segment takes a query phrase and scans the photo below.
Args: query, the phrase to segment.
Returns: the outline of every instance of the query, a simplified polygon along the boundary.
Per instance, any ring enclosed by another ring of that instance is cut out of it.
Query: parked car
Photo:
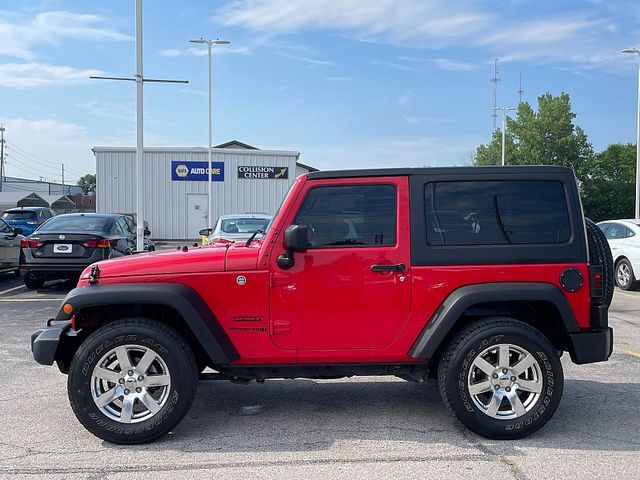
[[[12,227],[0,218],[0,273],[12,273],[16,276],[20,276],[20,261],[21,255],[20,248],[21,240],[25,238],[22,234],[21,227]]]
[[[640,279],[640,220],[636,219],[625,219],[600,222],[598,225],[605,235],[611,248],[615,267],[615,282],[618,287],[625,290],[632,290],[638,287]]]
[[[5,210],[0,216],[0,218],[12,227],[19,227],[22,229],[23,235],[28,235],[34,232],[36,228],[50,218],[54,217],[57,214],[51,209],[43,207],[18,207]]]
[[[31,235],[20,243],[24,261],[23,267],[25,285],[31,289],[41,288],[46,280],[59,279],[76,279],[87,266],[100,260],[132,254],[136,248],[136,236],[135,227],[131,218],[125,215],[111,214],[80,213],[59,215],[51,219],[42,225]]]
[[[150,252],[155,251],[155,243],[150,238],[151,232],[148,221],[144,219],[144,250]],[[133,231],[137,234],[136,230],[137,226],[137,213],[130,213],[118,212],[118,214],[127,216],[133,221],[134,227]]]
[[[198,248],[101,262],[83,271],[77,287],[66,295],[56,316],[31,336],[34,360],[68,373],[68,394],[72,411],[87,430],[106,441],[122,444],[148,443],[172,431],[192,406],[199,379],[226,379],[240,384],[274,378],[337,378],[358,375],[391,375],[422,384],[430,376],[437,376],[444,404],[469,430],[492,439],[511,440],[531,434],[547,423],[560,404],[564,386],[561,353],[567,351],[576,365],[608,360],[613,348],[613,332],[608,323],[608,310],[613,294],[613,267],[610,249],[601,230],[583,216],[576,178],[571,169],[559,167],[462,167],[450,168],[324,171],[298,176],[268,230],[248,243],[237,242],[223,247]],[[208,365],[218,373],[201,373]],[[601,407],[601,399],[593,399],[595,409]],[[60,402],[42,395],[42,402]],[[252,434],[248,424],[240,435]]]
[[[265,230],[272,218],[272,215],[257,213],[249,213],[245,214],[232,214],[220,216],[212,230],[206,229],[199,230],[200,235],[207,236],[207,245],[214,246],[222,246],[234,242],[246,242],[257,230]]]

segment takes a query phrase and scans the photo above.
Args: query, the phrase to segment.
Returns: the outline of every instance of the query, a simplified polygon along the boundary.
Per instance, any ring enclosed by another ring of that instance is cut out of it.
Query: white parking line
[[[8,293],[24,288],[26,288],[25,285],[21,285],[14,287],[1,291],[0,290],[0,295],[2,295]]]
[[[9,298],[5,299],[0,299],[0,303],[21,302],[36,302],[55,301],[60,302],[62,298]]]

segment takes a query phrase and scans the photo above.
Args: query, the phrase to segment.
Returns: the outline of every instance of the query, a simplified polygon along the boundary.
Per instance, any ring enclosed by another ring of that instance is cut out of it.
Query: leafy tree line
[[[634,217],[636,149],[634,144],[613,144],[596,154],[585,133],[574,121],[576,115],[572,112],[569,95],[565,93],[555,97],[548,93],[538,97],[538,108],[536,112],[526,101],[519,104],[515,118],[506,118],[505,164],[510,165],[559,165],[573,168],[579,181],[585,215],[595,221],[622,218],[630,218]],[[475,165],[501,165],[501,131],[495,130],[491,142],[486,145],[480,145],[477,149],[474,161]]]

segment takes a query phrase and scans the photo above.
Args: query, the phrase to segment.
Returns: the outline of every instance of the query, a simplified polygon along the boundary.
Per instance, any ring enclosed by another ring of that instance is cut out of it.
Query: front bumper
[[[599,328],[591,328],[591,330],[568,334],[569,342],[569,351],[572,361],[577,364],[583,364],[604,361],[608,360],[613,350],[613,330],[611,327]]]
[[[47,327],[39,329],[31,335],[31,348],[34,358],[39,364],[46,365],[52,365],[59,357],[59,347],[63,337],[71,327],[71,320],[57,321],[52,319],[47,322]]]

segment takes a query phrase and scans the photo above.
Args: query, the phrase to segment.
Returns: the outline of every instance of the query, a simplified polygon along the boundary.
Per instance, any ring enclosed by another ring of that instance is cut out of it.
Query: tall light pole
[[[517,110],[515,107],[494,107],[494,111],[500,110],[503,114],[502,129],[502,137],[501,160],[501,165],[504,166],[505,164],[506,142],[506,123],[507,111]]]
[[[207,228],[212,230],[212,145],[212,68],[212,45],[229,45],[231,41],[217,39],[211,40],[201,38],[196,40],[190,40],[190,43],[206,44],[208,48],[208,182],[207,193],[208,197],[207,216]]]
[[[636,219],[640,218],[640,50],[636,48],[626,49],[622,51],[624,53],[638,55],[639,59],[638,66],[638,83],[637,106],[636,133],[636,172],[635,195],[635,217]]]
[[[132,77],[90,76],[89,79],[96,79],[130,81],[136,81],[136,195],[136,252],[144,252],[144,222],[145,218],[144,201],[144,180],[143,176],[144,172],[143,162],[144,152],[143,131],[143,84],[147,82],[162,83],[189,83],[185,80],[169,80],[145,78],[143,75],[143,0],[135,0],[135,31],[136,35],[135,40],[136,46],[136,74]]]

